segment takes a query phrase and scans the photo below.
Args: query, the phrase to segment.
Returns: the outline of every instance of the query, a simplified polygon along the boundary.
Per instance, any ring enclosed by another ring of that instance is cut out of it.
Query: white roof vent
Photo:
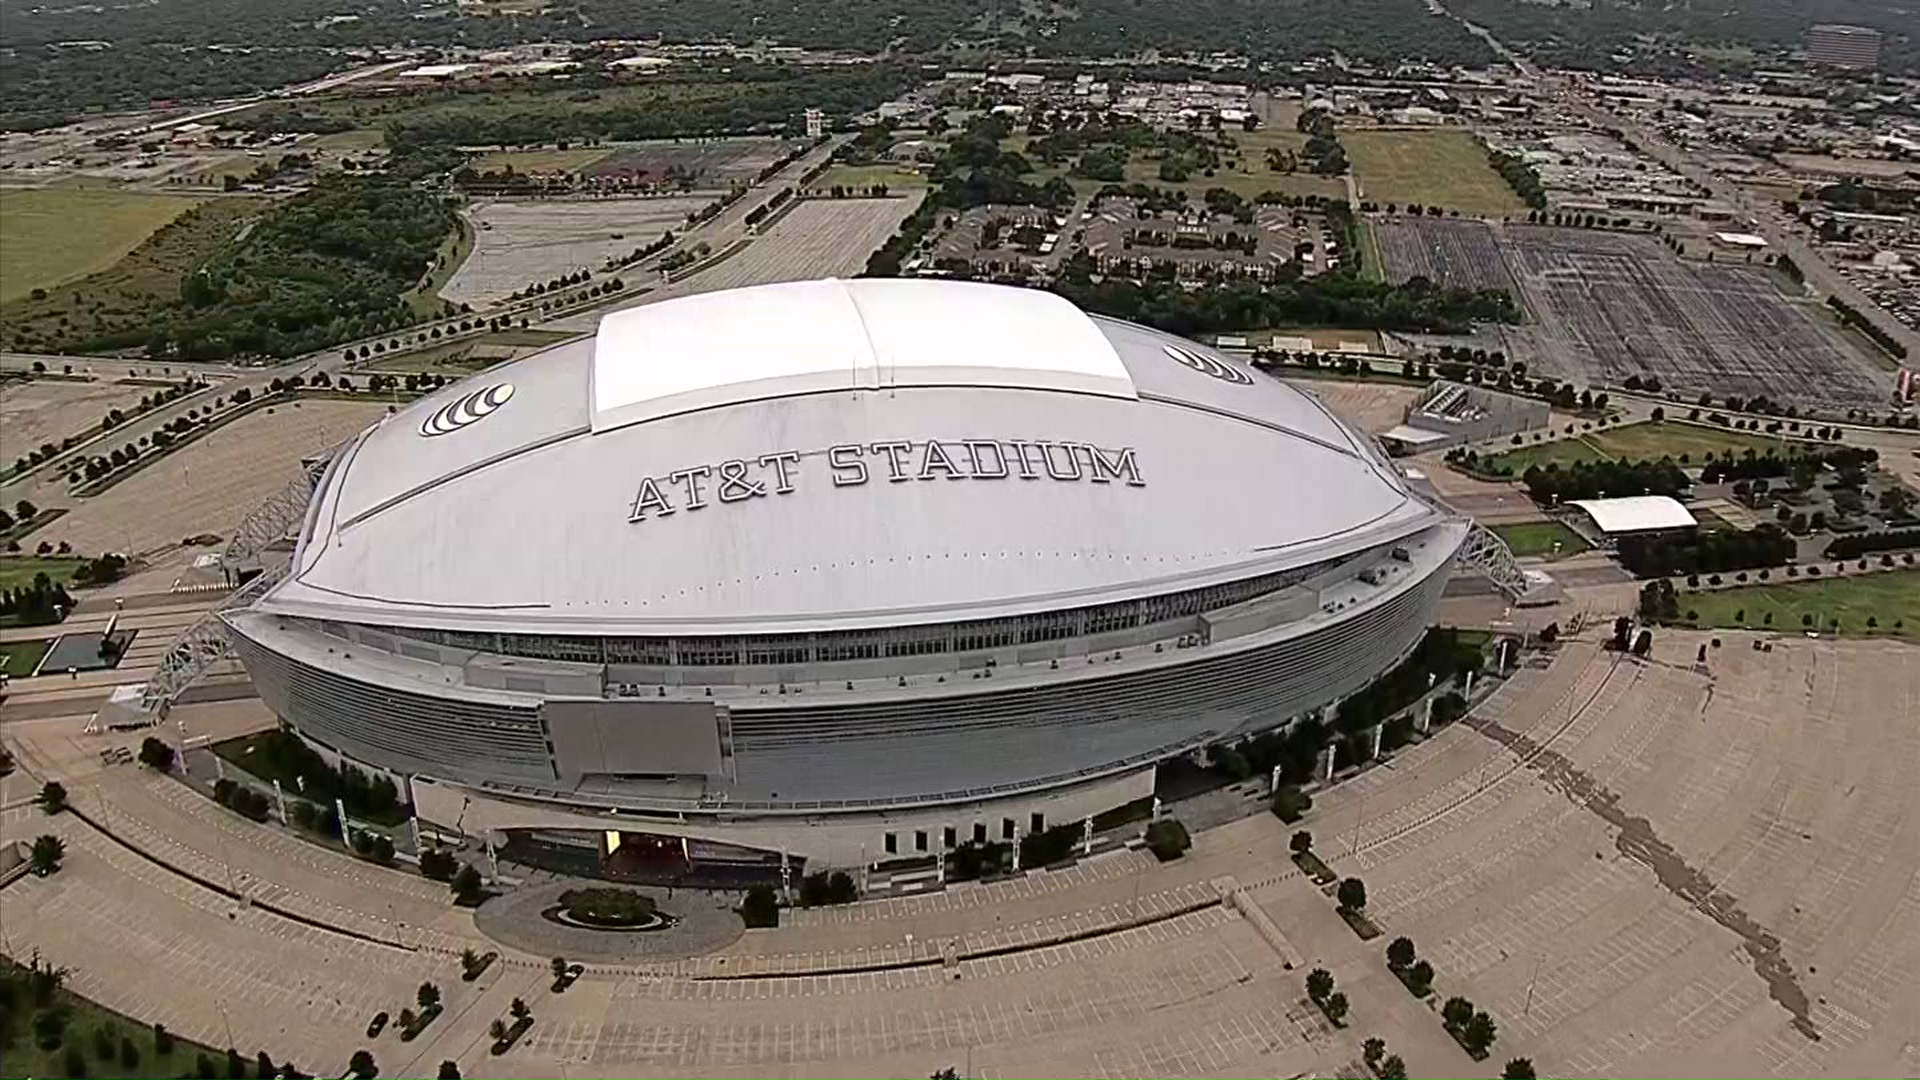
[[[592,364],[592,427],[598,431],[706,408],[795,395],[842,391],[947,386],[1024,388],[1137,399],[1132,379],[1107,338],[1088,317],[1063,298],[1041,291],[967,283],[894,279],[826,280],[779,284],[692,296],[611,313],[599,325]]]

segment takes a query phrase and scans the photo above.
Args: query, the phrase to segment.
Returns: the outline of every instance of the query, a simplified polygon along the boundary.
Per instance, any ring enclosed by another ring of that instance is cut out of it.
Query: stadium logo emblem
[[[1248,386],[1253,382],[1248,375],[1217,360],[1174,345],[1165,345],[1164,350],[1168,356],[1187,367],[1219,380]]]
[[[514,394],[514,386],[508,383],[500,383],[468,394],[442,407],[427,418],[421,425],[420,432],[423,437],[432,437],[447,434],[465,427],[482,419],[508,402]]]

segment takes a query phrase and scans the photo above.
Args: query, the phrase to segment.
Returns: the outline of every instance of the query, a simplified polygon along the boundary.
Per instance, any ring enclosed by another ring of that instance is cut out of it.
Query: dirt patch
[[[300,474],[300,458],[338,443],[378,420],[386,406],[377,402],[309,401],[263,408],[212,432],[99,495],[84,501],[23,543],[29,550],[42,541],[71,543],[76,551],[145,553],[177,545],[183,537],[205,532],[226,536],[249,511]]]
[[[144,395],[156,392],[155,388],[123,385],[108,381],[84,382],[38,379],[26,382],[8,382],[0,390],[0,467],[6,467],[31,449],[48,442],[58,444],[65,436],[79,434],[97,424],[111,408],[129,409]]]
[[[483,303],[503,298],[528,285],[583,270],[598,271],[610,257],[625,254],[654,242],[663,232],[683,230],[686,215],[708,204],[705,197],[665,197],[606,200],[535,200],[476,203],[467,215],[474,232],[473,250],[440,292],[444,298],[455,303]]]

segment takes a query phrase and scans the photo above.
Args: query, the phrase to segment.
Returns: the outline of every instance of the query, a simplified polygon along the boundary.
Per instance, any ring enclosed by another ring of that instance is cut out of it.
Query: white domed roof
[[[619,634],[772,632],[984,618],[1186,590],[1361,550],[1427,526],[1437,518],[1368,442],[1303,394],[1210,349],[1129,324],[1089,317],[1052,293],[915,279],[778,284],[669,301],[608,315],[598,334],[490,370],[415,403],[351,443],[328,473],[293,572],[261,606],[297,614],[422,626]]]

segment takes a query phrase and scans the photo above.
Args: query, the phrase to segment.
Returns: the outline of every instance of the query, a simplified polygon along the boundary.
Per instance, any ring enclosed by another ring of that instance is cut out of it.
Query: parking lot
[[[1476,220],[1378,216],[1368,219],[1386,280],[1397,285],[1417,275],[1444,287],[1515,290],[1514,283],[1492,226]]]
[[[1703,265],[1679,261],[1652,236],[1510,225],[1506,252],[1536,325],[1520,332],[1534,341],[1540,365],[1566,377],[1618,386],[1629,376],[1656,376],[1666,389],[1689,395],[1708,392],[1717,397],[1765,395],[1777,401],[1828,409],[1883,405],[1892,386],[1892,373],[1879,368],[1814,316],[1785,300],[1765,269]]]

